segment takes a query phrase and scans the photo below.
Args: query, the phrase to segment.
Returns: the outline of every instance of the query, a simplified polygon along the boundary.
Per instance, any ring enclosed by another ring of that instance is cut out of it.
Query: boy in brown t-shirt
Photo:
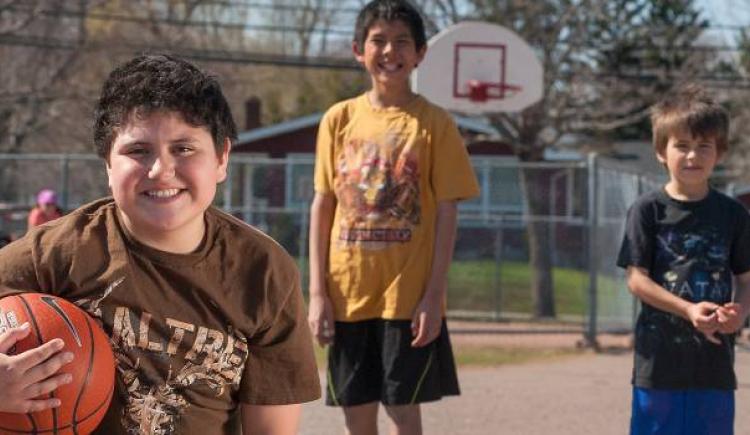
[[[73,301],[98,319],[109,335],[117,360],[117,386],[112,406],[97,432],[102,434],[199,433],[203,435],[233,433],[240,413],[243,433],[296,434],[301,402],[317,399],[321,391],[295,263],[281,247],[259,231],[211,206],[218,184],[226,178],[229,150],[237,134],[228,105],[216,80],[185,61],[166,55],[148,55],[135,58],[112,71],[104,85],[95,115],[94,138],[97,152],[104,161],[113,197],[90,203],[62,218],[31,230],[25,237],[0,250],[0,296],[26,291],[51,293]],[[2,354],[30,331],[18,325],[0,335],[0,412],[26,412],[59,406],[58,399],[35,399],[68,381],[58,370],[71,359],[57,339],[15,357]]]

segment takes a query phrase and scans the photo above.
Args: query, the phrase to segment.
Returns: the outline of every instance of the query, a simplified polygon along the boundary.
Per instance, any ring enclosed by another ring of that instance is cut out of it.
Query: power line
[[[203,49],[184,47],[126,44],[121,44],[118,48],[131,52],[142,52],[147,51],[151,52],[162,51],[171,52],[187,58],[198,60],[248,64],[272,65],[279,66],[332,69],[345,70],[360,70],[359,64],[348,58],[318,56],[312,57],[231,50],[213,49]],[[28,36],[0,35],[0,45],[36,47],[37,48],[61,50],[78,50],[82,48],[80,43],[68,40],[61,40]],[[88,44],[85,49],[94,51],[99,48],[112,50],[111,46],[97,46],[97,44]]]
[[[324,33],[337,35],[352,36],[353,28],[333,27],[311,27],[280,25],[267,25],[248,23],[231,23],[215,20],[201,20],[179,19],[167,17],[153,18],[102,12],[83,12],[79,10],[62,9],[33,11],[27,7],[21,6],[10,6],[5,10],[19,12],[34,13],[55,18],[67,18],[90,19],[103,21],[128,22],[142,24],[162,24],[180,27],[207,27],[230,30],[250,30],[272,32],[295,32]],[[203,3],[202,5],[244,6],[275,11],[293,11],[345,13],[357,13],[359,9],[349,8],[320,8],[302,5],[268,4],[253,2],[236,2],[218,0],[211,2]],[[717,30],[733,30],[737,31],[750,30],[750,25],[716,24],[700,29],[704,31]],[[652,25],[633,25],[633,27],[644,27],[652,31],[660,29]],[[428,17],[438,18],[438,15],[428,15]],[[664,29],[670,29],[665,24]]]
[[[360,65],[351,59],[332,57],[309,57],[230,50],[204,49],[177,47],[161,47],[150,45],[144,45],[126,44],[119,47],[123,51],[133,52],[154,51],[163,51],[172,52],[181,56],[195,60],[217,62],[268,65],[287,67],[296,67],[347,70],[361,70]],[[48,49],[71,50],[82,49],[81,45],[74,41],[52,40],[45,38],[41,38],[0,35],[0,45],[13,45],[28,46]],[[710,83],[713,87],[731,87],[737,89],[750,89],[750,81],[735,75],[713,75],[693,76],[694,79]],[[633,73],[601,72],[592,74],[592,78],[615,78],[635,82],[652,82],[656,77],[647,73]],[[86,46],[86,50],[107,49],[112,51],[112,47],[94,46]]]
[[[21,46],[27,46],[40,48],[57,49],[65,49],[80,48],[80,44],[73,41],[67,41],[54,38],[31,35],[14,35],[0,35],[0,45]],[[744,49],[740,47],[727,45],[704,45],[699,45],[657,46],[637,46],[629,47],[631,53],[636,53],[654,50],[668,50],[676,52],[734,52],[743,51]],[[600,46],[588,45],[577,43],[583,49],[597,47],[601,48]],[[188,47],[168,47],[174,50],[192,50]],[[332,56],[314,56],[323,59],[342,59]],[[251,55],[273,56],[274,55],[264,54],[257,52],[252,52]],[[560,40],[559,45],[572,44],[569,42]],[[138,45],[142,49],[154,46],[152,45]],[[288,57],[310,58],[303,56],[298,56],[282,55]],[[324,60],[324,64],[330,64],[329,60]],[[242,53],[242,51],[236,51],[235,52]]]
[[[167,18],[147,18],[97,12],[86,13],[76,10],[59,9],[42,11],[45,16],[56,18],[96,19],[101,20],[155,25],[162,24],[176,26],[193,26],[210,27],[235,30],[257,30],[273,32],[296,32],[307,31],[350,36],[351,31],[333,28],[306,28],[294,26],[243,24],[235,24],[212,20],[196,21]],[[302,56],[269,54],[265,53],[222,50],[203,50],[181,47],[166,47],[170,50],[176,51],[197,59],[245,63],[271,64],[282,66],[297,66],[342,69],[359,69],[358,65],[351,61],[333,57],[318,56],[313,58]],[[0,35],[0,45],[30,46],[51,49],[65,49],[80,48],[80,45],[71,41],[63,41],[49,37],[8,35]],[[648,50],[670,50],[678,52],[737,52],[743,49],[730,44],[716,45],[693,44],[669,47],[663,46],[637,46],[628,48],[635,53]],[[217,1],[210,3],[218,5],[242,5],[250,7],[259,6],[282,9],[292,6],[281,4],[273,5],[255,2]],[[558,45],[573,44],[568,41],[557,41]],[[139,50],[152,48],[152,46],[135,46]],[[575,43],[583,49],[594,47]],[[16,10],[20,7],[11,7],[7,9]],[[307,7],[299,6],[298,9]]]
[[[248,8],[278,11],[296,11],[313,12],[317,11],[343,13],[358,15],[360,8],[344,7],[333,7],[335,8],[288,4],[278,4],[262,3],[254,1],[235,1],[209,0],[203,2],[200,6],[210,5],[234,7],[239,6]]]
[[[179,27],[207,27],[228,30],[251,30],[273,32],[295,32],[324,33],[351,36],[354,30],[339,28],[328,28],[276,25],[270,25],[229,23],[215,20],[184,20],[165,17],[166,18],[153,18],[97,12],[84,12],[73,10],[60,9],[55,11],[45,10],[37,12],[38,14],[53,18],[68,18],[87,19],[104,21],[127,22],[141,24],[162,24]]]

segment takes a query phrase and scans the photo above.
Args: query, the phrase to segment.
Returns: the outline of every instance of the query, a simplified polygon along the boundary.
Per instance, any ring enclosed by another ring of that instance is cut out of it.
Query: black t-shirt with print
[[[750,270],[750,216],[745,208],[734,200],[714,190],[700,201],[686,202],[673,199],[663,189],[645,194],[634,203],[628,212],[625,234],[616,265],[624,268],[633,266],[645,268],[654,281],[675,295],[692,302],[710,301],[721,305],[731,301],[733,276]],[[664,389],[736,389],[736,379],[733,368],[734,352],[734,335],[720,335],[721,345],[711,343],[685,319],[653,307],[642,301],[642,309],[637,321],[635,335],[635,360],[632,383],[638,387]]]

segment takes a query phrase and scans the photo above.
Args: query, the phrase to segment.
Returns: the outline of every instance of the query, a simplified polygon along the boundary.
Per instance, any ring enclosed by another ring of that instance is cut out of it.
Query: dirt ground
[[[424,434],[447,435],[587,435],[628,434],[631,388],[629,384],[632,356],[628,336],[602,336],[598,338],[603,352],[585,350],[578,354],[550,360],[488,368],[459,368],[462,395],[423,406]],[[575,347],[580,345],[581,335],[573,332],[561,333],[530,332],[528,328],[521,328],[523,332],[508,330],[507,325],[480,325],[472,323],[451,322],[452,340],[456,347],[471,345],[490,346],[557,348]],[[339,409],[324,406],[322,400],[304,405],[300,433],[307,435],[327,435],[343,433],[343,418]],[[745,341],[737,350],[736,368],[739,382],[736,398],[736,415],[735,426],[737,434],[750,433],[750,413],[744,412],[750,405],[750,347]],[[380,412],[380,434],[387,434],[387,419]]]

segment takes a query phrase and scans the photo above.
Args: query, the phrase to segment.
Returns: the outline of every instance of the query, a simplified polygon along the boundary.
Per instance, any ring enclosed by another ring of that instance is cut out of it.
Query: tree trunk
[[[522,167],[519,172],[522,191],[526,201],[530,218],[527,223],[529,258],[531,270],[531,292],[534,317],[555,317],[556,313],[554,297],[554,289],[552,279],[552,253],[549,248],[549,240],[550,234],[549,223],[541,218],[551,215],[548,205],[550,192],[548,192],[548,171],[544,169]]]

